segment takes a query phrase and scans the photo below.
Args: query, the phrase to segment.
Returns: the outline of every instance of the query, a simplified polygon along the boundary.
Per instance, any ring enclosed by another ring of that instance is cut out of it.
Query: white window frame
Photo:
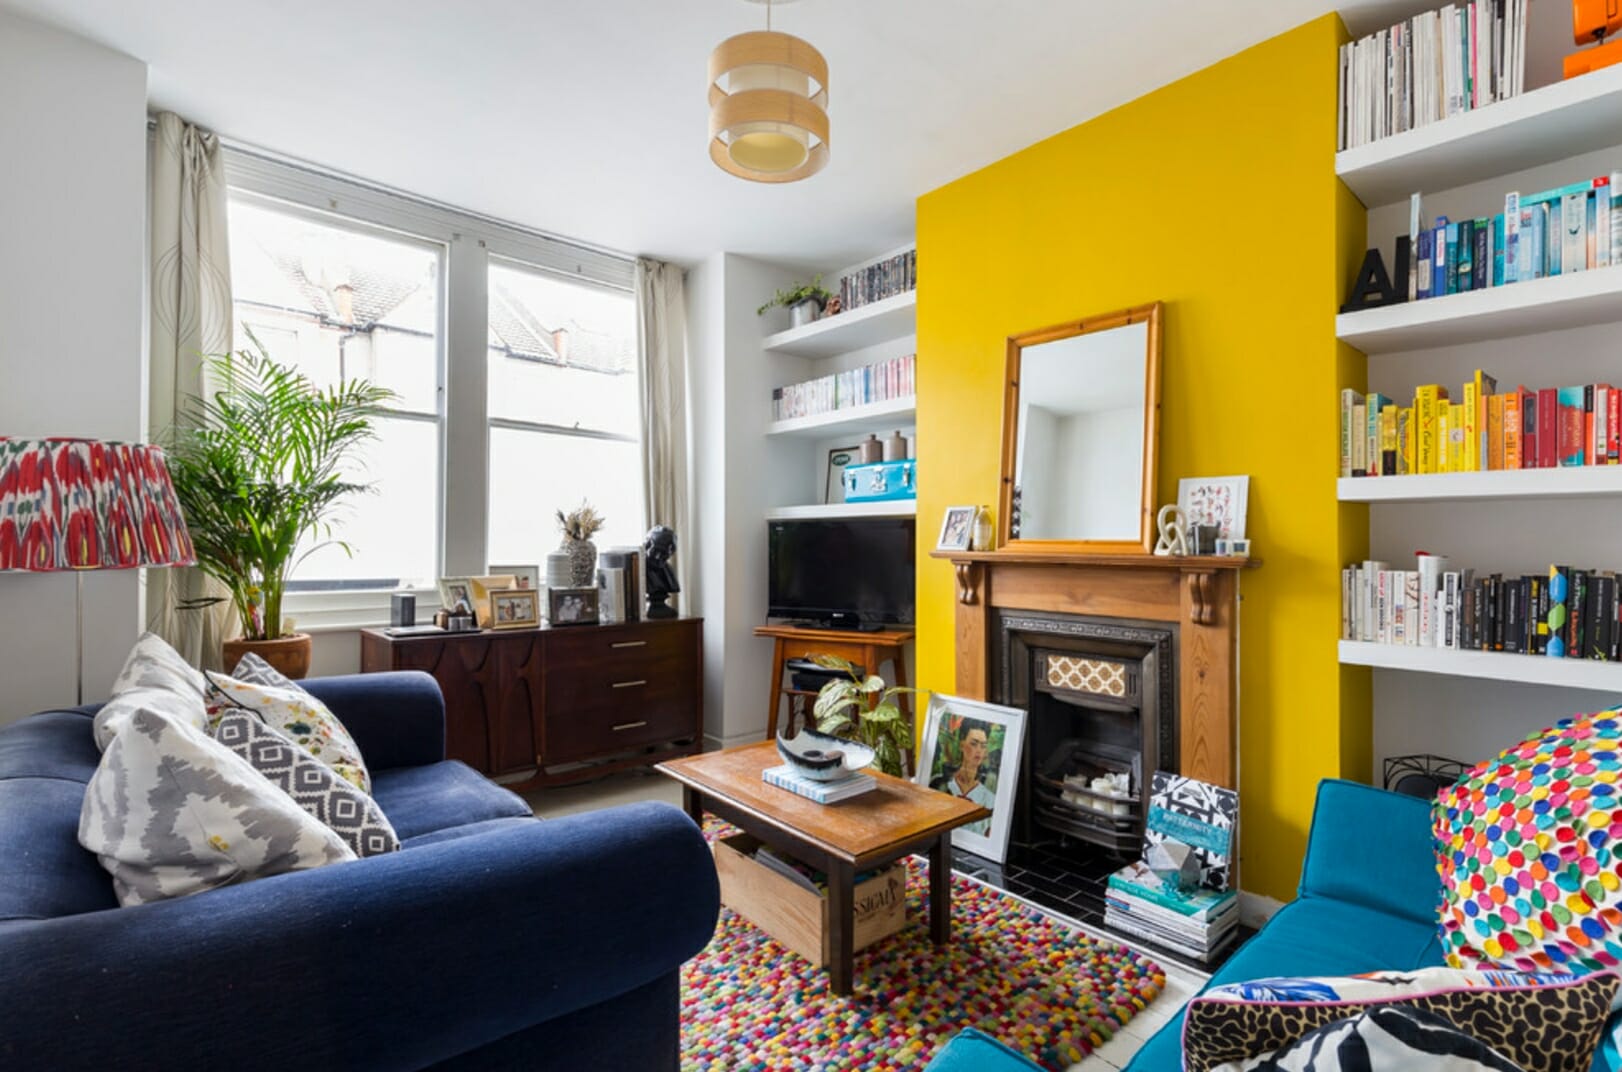
[[[489,503],[488,334],[487,276],[490,257],[605,288],[631,292],[635,260],[624,254],[539,232],[252,148],[228,143],[224,146],[225,174],[231,191],[305,210],[349,225],[396,233],[444,247],[440,315],[440,367],[439,577],[479,575],[485,570]],[[338,590],[288,593],[283,609],[304,632],[325,633],[387,624],[391,591]],[[438,603],[437,589],[416,589],[419,620],[427,620]]]

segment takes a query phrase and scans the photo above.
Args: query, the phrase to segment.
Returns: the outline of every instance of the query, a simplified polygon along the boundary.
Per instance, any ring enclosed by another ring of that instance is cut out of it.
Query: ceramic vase
[[[575,540],[566,538],[559,550],[569,555],[570,575],[570,586],[575,587],[596,587],[596,575],[597,549],[591,540]]]

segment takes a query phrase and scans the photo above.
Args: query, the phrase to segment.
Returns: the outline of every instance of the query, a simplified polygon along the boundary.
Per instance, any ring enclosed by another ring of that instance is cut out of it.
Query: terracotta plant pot
[[[230,673],[245,653],[252,652],[258,655],[278,671],[295,681],[306,676],[310,666],[312,643],[310,634],[294,633],[274,640],[249,640],[240,638],[226,641],[223,646],[223,660],[226,673]]]

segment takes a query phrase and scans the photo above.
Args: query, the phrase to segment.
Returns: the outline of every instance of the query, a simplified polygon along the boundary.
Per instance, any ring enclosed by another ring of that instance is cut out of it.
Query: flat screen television
[[[768,617],[798,620],[833,627],[877,629],[883,625],[913,624],[915,609],[915,526],[912,518],[868,518],[842,520],[820,519],[770,521],[768,525],[769,574]]]

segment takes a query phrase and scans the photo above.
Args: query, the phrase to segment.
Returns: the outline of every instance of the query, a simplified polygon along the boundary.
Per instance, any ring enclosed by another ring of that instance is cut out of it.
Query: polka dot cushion
[[[1622,708],[1562,721],[1476,767],[1439,796],[1433,815],[1443,893],[1439,927],[1448,962],[1457,967],[1495,966],[1530,971],[1564,970],[1579,972],[1622,966],[1622,742]]]

